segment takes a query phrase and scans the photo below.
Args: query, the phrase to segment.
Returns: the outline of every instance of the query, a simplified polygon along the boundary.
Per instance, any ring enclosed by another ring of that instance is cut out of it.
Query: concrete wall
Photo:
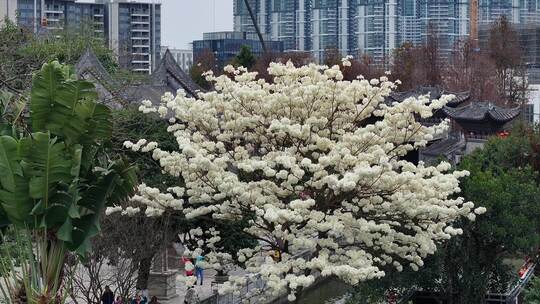
[[[3,24],[4,20],[6,17],[12,21],[16,21],[17,0],[0,0],[0,25]]]

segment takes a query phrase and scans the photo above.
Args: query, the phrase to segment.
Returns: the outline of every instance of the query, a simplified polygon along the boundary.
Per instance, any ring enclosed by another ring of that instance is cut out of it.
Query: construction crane
[[[478,0],[471,0],[470,3],[470,39],[472,46],[473,49],[477,49],[479,47],[478,42]]]

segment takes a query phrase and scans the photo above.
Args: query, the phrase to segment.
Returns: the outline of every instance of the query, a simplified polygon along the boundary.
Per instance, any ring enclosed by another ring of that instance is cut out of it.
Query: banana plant
[[[25,107],[26,103],[24,98],[16,95],[8,91],[0,90],[0,135],[9,135],[16,136],[17,132],[17,126],[20,125],[21,117]]]
[[[61,303],[62,274],[66,252],[71,251],[84,258],[90,250],[90,239],[100,232],[99,221],[105,207],[126,199],[133,193],[136,182],[135,168],[121,159],[109,160],[103,152],[103,147],[110,139],[112,132],[111,112],[107,106],[97,103],[97,93],[92,83],[75,78],[70,67],[54,62],[44,65],[34,77],[30,95],[29,112],[32,132],[19,137],[7,135],[0,136],[0,226],[8,225],[31,231],[34,239],[38,262],[36,267],[29,267],[33,276],[40,276],[36,284],[24,284],[26,303]],[[13,289],[10,296],[14,299],[16,293]]]

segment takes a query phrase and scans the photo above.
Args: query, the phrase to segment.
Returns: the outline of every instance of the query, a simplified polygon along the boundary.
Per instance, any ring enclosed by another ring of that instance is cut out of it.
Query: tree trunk
[[[142,258],[139,264],[138,275],[137,279],[136,288],[139,290],[143,290],[147,289],[148,285],[149,276],[151,268],[152,261],[152,257]]]

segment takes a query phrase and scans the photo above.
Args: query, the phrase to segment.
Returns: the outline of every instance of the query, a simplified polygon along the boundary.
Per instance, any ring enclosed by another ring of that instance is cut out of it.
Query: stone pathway
[[[213,286],[216,284],[212,284],[214,277],[216,273],[214,270],[205,270],[204,275],[203,285],[196,285],[195,290],[200,300],[210,297],[213,293]],[[184,275],[185,274],[181,273],[177,275],[176,282],[176,291],[179,296],[175,298],[168,301],[159,301],[163,304],[184,304],[184,297],[186,293],[187,288],[184,282]],[[214,289],[218,287],[216,285]]]
[[[204,270],[204,276],[203,285],[196,285],[195,288],[196,293],[200,301],[208,298],[217,292],[218,285],[214,282],[214,278],[216,274],[216,270]],[[184,299],[187,289],[186,285],[184,282],[184,271],[179,271],[176,278],[176,293],[179,296],[167,301],[162,300],[160,303],[165,304],[183,304]],[[245,271],[238,269],[230,272],[231,275],[241,275]]]

